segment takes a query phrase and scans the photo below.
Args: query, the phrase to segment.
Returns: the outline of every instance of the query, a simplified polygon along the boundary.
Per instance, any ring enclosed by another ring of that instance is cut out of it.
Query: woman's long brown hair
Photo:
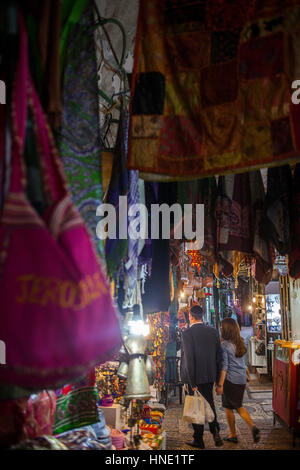
[[[237,322],[232,318],[224,318],[221,323],[222,328],[221,331],[221,337],[223,340],[227,340],[231,342],[235,345],[236,349],[236,357],[243,357],[247,351],[247,349],[244,340],[241,336],[239,327]]]

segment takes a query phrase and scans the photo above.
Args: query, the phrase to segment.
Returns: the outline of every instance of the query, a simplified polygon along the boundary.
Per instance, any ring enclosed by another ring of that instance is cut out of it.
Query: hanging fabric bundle
[[[116,211],[116,238],[107,238],[105,245],[105,252],[108,274],[112,277],[114,276],[121,264],[122,260],[126,256],[128,245],[128,241],[119,237],[120,223],[119,225],[120,215],[127,218],[127,214],[124,209],[119,203],[119,197],[128,195],[129,188],[128,173],[126,166],[128,146],[128,136],[129,116],[127,111],[122,110],[120,117],[120,121],[113,164],[112,176],[108,190],[107,198],[106,202],[114,206]]]
[[[299,242],[300,238],[300,164],[297,164],[295,168],[293,180],[293,186],[291,212],[291,231],[290,229],[291,237],[291,250],[290,250],[288,263],[290,276],[296,279],[300,279],[300,246]]]
[[[260,235],[259,227],[263,216],[263,211],[265,196],[264,187],[261,172],[260,170],[249,173],[251,193],[252,209],[253,210],[254,224],[253,254],[255,259],[254,270],[254,276],[257,281],[258,282],[266,284],[271,280],[273,272],[274,256],[274,249],[272,243],[263,239]]]
[[[216,261],[216,231],[215,208],[217,196],[217,185],[215,175],[214,177],[177,183],[178,200],[182,207],[183,212],[184,210],[184,204],[193,204],[193,208],[197,204],[204,204],[204,244],[200,251],[202,255],[209,259],[209,260],[213,265]],[[196,226],[195,215],[195,210],[193,210],[193,229],[194,231]]]
[[[235,274],[237,266],[236,262],[237,258],[242,259],[237,253],[241,253],[245,255],[252,254],[253,235],[252,228],[252,222],[251,200],[249,174],[244,172],[244,174],[229,175],[219,177],[218,186],[218,195],[216,207],[217,233],[217,247],[219,258],[219,269],[225,276]]]
[[[23,17],[19,13],[20,46],[12,108],[13,137],[12,156],[12,171],[10,188],[6,198],[0,223],[0,288],[1,308],[0,337],[6,344],[6,364],[0,368],[0,381],[28,388],[39,388],[56,387],[84,374],[96,364],[107,360],[122,345],[119,324],[107,284],[101,270],[100,263],[83,221],[72,203],[50,130],[45,118],[29,72],[27,52],[27,37]],[[29,105],[33,116],[43,179],[48,206],[42,217],[30,205],[25,195],[26,179],[23,160],[27,106]]]

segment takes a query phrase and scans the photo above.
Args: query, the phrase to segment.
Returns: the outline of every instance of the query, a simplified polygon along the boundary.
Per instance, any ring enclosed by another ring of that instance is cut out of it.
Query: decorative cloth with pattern
[[[65,67],[63,82],[63,111],[60,144],[60,153],[73,200],[90,231],[99,255],[103,258],[104,254],[104,248],[103,241],[98,239],[96,233],[96,226],[98,221],[96,217],[96,209],[102,202],[101,157],[100,129],[98,103],[98,92],[96,58],[93,23],[94,25],[92,3],[88,0],[85,9],[72,34],[68,39],[66,50]]]
[[[129,145],[129,168],[140,170],[140,177],[154,181],[176,180],[230,173],[299,161],[300,139],[300,107],[292,104],[290,82],[298,78],[299,64],[299,10],[298,1],[246,0],[182,0],[154,0],[141,2],[139,18],[134,71],[132,83],[132,114]]]

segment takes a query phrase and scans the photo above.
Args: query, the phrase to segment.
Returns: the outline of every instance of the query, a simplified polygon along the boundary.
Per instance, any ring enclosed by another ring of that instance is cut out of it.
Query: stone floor
[[[255,375],[251,374],[251,380],[247,385],[244,400],[244,406],[249,412],[255,424],[261,430],[261,438],[258,444],[253,443],[251,432],[245,422],[236,413],[236,424],[238,440],[238,444],[224,442],[224,446],[216,448],[212,437],[207,426],[204,433],[204,439],[206,450],[295,450],[299,451],[300,447],[300,438],[296,438],[296,446],[292,447],[292,435],[286,427],[277,422],[273,426],[272,397],[272,383],[260,383],[257,379]],[[167,450],[196,450],[185,444],[185,441],[192,440],[193,431],[192,426],[182,421],[183,405],[179,404],[178,392],[176,397],[171,396],[167,410],[164,426],[167,434]],[[228,434],[225,415],[221,402],[221,396],[216,396],[215,398],[218,420],[220,424],[220,433],[224,438]]]

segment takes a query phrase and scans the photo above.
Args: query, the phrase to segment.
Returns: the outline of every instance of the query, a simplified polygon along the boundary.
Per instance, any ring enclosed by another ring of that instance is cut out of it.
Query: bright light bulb
[[[252,306],[250,304],[248,308],[250,312],[251,310],[252,312]]]
[[[150,331],[149,325],[144,323],[143,320],[134,320],[129,323],[129,328],[130,334],[140,336],[145,336],[145,337],[149,335]]]
[[[184,298],[185,294],[184,296],[184,292],[181,292],[181,298]]]
[[[256,303],[256,297],[253,297],[253,303]]]

